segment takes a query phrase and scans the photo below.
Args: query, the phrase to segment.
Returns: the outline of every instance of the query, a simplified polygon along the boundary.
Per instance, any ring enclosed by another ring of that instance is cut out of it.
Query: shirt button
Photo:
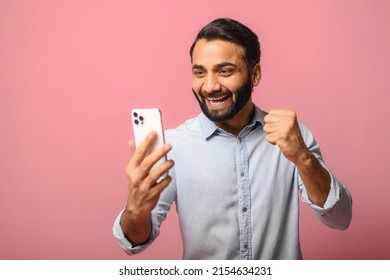
[[[248,248],[248,244],[245,243],[243,246],[245,250],[246,249]]]
[[[243,171],[241,171],[240,175],[242,178],[245,174]]]
[[[242,211],[244,214],[247,210],[247,208],[245,207],[244,208],[243,206]]]

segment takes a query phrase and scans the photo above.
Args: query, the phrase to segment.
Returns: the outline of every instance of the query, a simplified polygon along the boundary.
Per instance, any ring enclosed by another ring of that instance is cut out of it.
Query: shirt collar
[[[202,134],[205,140],[206,139],[207,139],[213,135],[219,128],[214,122],[210,120],[202,113],[201,112],[198,116],[198,118],[200,123]],[[254,106],[254,114],[252,120],[247,126],[248,127],[255,126],[258,122],[262,127],[264,124],[264,118],[266,114],[267,113],[263,111],[255,105]]]

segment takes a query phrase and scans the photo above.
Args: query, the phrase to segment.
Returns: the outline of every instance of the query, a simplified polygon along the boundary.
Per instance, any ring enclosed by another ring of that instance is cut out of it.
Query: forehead
[[[240,64],[245,63],[244,58],[244,51],[243,47],[235,43],[221,40],[213,40],[209,41],[204,39],[200,39],[196,44],[193,51],[192,60],[192,64],[205,65],[203,66],[219,64],[225,62],[230,62],[236,64]]]

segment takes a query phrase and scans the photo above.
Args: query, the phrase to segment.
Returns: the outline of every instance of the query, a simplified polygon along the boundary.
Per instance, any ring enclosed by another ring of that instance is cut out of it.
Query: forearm
[[[147,242],[150,236],[152,228],[151,221],[151,216],[150,214],[143,217],[135,217],[129,210],[125,209],[122,214],[120,220],[120,224],[123,232],[127,239],[131,242],[133,246],[141,245]]]
[[[323,207],[327,199],[330,189],[331,179],[329,174],[327,170],[326,170],[309,150],[306,150],[299,159],[296,163],[297,168],[303,182],[306,188],[310,201],[318,206]]]

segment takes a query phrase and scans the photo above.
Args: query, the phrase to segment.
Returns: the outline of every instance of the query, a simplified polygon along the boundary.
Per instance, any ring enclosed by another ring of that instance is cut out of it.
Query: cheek
[[[233,94],[234,95],[236,95],[238,90],[240,89],[242,85],[241,81],[233,80],[234,81],[230,81],[223,83],[222,87],[224,90],[229,92]]]
[[[192,90],[192,91],[195,98],[199,101],[201,100],[201,97],[199,93],[199,89],[198,91],[195,87],[194,89],[194,84]]]
[[[201,81],[200,83],[199,79],[192,79],[192,86],[193,90],[197,93],[200,92],[201,88]]]

